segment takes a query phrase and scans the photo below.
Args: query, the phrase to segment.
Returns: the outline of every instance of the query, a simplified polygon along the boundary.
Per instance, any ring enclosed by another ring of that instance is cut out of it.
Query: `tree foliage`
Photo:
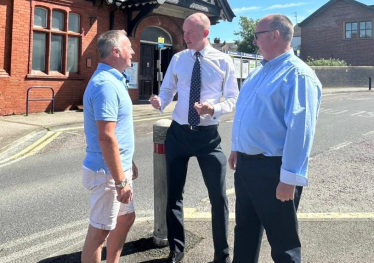
[[[235,41],[238,47],[238,51],[240,52],[251,53],[257,53],[258,47],[252,43],[255,37],[254,32],[255,34],[256,27],[259,21],[259,19],[255,20],[242,16],[240,16],[240,20],[239,24],[241,28],[241,30],[233,33],[236,35],[240,37],[240,39]]]

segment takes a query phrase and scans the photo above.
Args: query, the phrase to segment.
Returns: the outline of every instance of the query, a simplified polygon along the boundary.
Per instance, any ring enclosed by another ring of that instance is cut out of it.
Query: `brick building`
[[[157,72],[157,60],[161,58],[161,71],[165,72],[168,64],[173,54],[184,49],[182,26],[184,19],[189,15],[196,12],[202,12],[208,15],[213,25],[222,19],[232,20],[234,15],[227,0],[185,0],[181,1],[169,0],[26,0],[0,0],[0,115],[21,114],[26,112],[26,95],[29,87],[41,86],[52,87],[55,93],[55,110],[68,110],[82,104],[82,99],[85,88],[98,63],[98,54],[96,48],[96,42],[99,35],[110,29],[125,29],[136,53],[133,57],[133,68],[129,69],[132,73],[130,96],[135,103],[143,99],[148,99],[152,93],[158,93]],[[29,112],[50,111],[52,105],[51,101],[31,101],[29,103]],[[51,90],[35,88],[29,92],[29,99],[51,98]],[[160,51],[158,47],[158,37],[164,37],[164,48]]]
[[[327,59],[333,58],[345,60],[348,65],[357,66],[374,66],[374,54],[373,50],[374,44],[373,30],[374,20],[374,5],[366,5],[354,0],[330,0],[324,5],[299,24],[301,28],[301,57],[304,61],[309,57],[316,59],[322,58]]]

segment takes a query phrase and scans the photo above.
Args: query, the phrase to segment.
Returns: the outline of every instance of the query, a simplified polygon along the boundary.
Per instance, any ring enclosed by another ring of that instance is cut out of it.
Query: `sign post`
[[[160,91],[161,82],[163,79],[163,75],[161,71],[161,51],[165,48],[164,39],[163,37],[158,37],[158,42],[159,58],[157,62],[157,66],[158,70],[157,72],[158,90],[158,94]]]

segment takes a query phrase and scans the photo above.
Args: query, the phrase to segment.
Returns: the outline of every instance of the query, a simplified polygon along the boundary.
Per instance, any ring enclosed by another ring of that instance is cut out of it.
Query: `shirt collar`
[[[294,52],[292,48],[291,49],[287,51],[279,56],[269,61],[263,60],[261,62],[262,65],[265,66],[265,64],[269,64],[269,65],[274,67],[278,64],[294,55]]]
[[[209,51],[210,46],[208,45],[203,49],[198,52],[200,53],[202,57],[205,57],[206,55]],[[194,56],[197,51],[193,49],[190,49],[190,51],[193,58]]]
[[[124,78],[123,74],[116,69],[104,63],[100,63],[99,62],[97,70],[98,68],[98,70],[107,71],[113,75],[113,76],[122,81],[124,80]]]

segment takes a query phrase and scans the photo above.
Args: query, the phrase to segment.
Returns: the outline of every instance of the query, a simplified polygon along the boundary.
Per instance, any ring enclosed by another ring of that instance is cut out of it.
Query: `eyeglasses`
[[[256,32],[254,33],[255,37],[256,41],[257,40],[259,36],[257,35],[260,34],[268,32],[272,32],[272,30],[264,30],[266,31],[262,31]]]

